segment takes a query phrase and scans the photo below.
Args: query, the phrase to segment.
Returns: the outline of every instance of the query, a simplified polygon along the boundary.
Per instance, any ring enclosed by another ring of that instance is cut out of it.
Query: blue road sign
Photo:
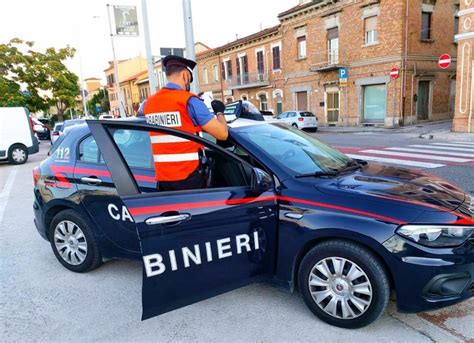
[[[347,68],[340,68],[339,71],[339,82],[340,86],[347,86],[347,82],[348,74]]]

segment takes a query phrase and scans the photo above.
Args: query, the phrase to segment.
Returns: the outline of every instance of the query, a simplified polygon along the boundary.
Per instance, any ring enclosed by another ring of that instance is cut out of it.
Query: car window
[[[303,117],[315,117],[315,115],[313,113],[309,112],[300,112],[300,115]]]
[[[56,124],[54,128],[54,131],[60,132],[61,130],[62,132],[63,124]]]
[[[283,119],[287,117],[288,113],[284,112],[282,113],[276,117],[278,118],[276,119]]]
[[[293,117],[292,118],[297,116],[297,113],[295,112],[291,112],[289,116],[289,117]]]
[[[124,129],[113,130],[113,138],[127,163],[130,167],[149,168],[153,168],[153,154],[152,156],[150,137],[148,132],[144,131]]]
[[[96,163],[98,163],[99,159],[99,152],[95,139],[91,136],[90,136],[80,142],[79,147],[79,154],[78,159],[83,162]]]
[[[160,168],[179,168],[181,155],[192,154],[187,152],[179,153],[179,151],[189,145],[189,141],[185,141],[181,138],[170,134],[164,135],[165,139],[154,139],[152,147],[149,131],[122,129],[110,131],[119,149],[122,153],[129,167],[150,167],[156,170]],[[220,188],[244,186],[249,186],[252,169],[250,165],[245,165],[241,162],[211,147],[206,147],[198,153],[197,165],[196,170],[202,175],[207,188]],[[159,176],[158,178],[158,190],[162,190],[160,186]],[[212,136],[207,137],[204,133],[204,139],[208,138],[212,141]],[[152,138],[157,138],[161,136],[155,136]]]
[[[314,173],[318,171],[329,172],[335,169],[343,168],[350,160],[347,156],[331,148],[314,138],[297,129],[281,124],[267,124],[265,125],[253,125],[240,128],[237,130],[239,135],[248,140],[250,144],[254,145],[259,148],[272,159],[283,167],[296,174]]]

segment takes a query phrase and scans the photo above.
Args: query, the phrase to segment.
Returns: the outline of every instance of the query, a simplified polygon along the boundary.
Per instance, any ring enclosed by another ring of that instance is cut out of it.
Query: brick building
[[[281,52],[282,44],[279,26],[275,26],[236,40],[220,47],[197,54],[198,69],[200,90],[204,92],[213,92],[214,98],[229,102],[237,100],[249,100],[260,109],[280,113],[283,107],[283,81],[281,62]]]
[[[321,123],[345,126],[370,125],[383,125],[387,127],[415,123],[421,120],[435,120],[451,117],[454,111],[455,77],[455,64],[445,71],[437,66],[438,57],[444,52],[456,57],[456,46],[452,38],[454,34],[456,6],[452,0],[365,0],[303,1],[297,6],[280,14],[283,48],[282,60],[285,82],[284,91],[290,101],[284,101],[284,110],[311,110],[317,115]],[[339,84],[339,68],[347,68],[348,81],[346,86]],[[390,78],[390,70],[395,67],[399,69],[399,77],[395,80]]]
[[[471,0],[460,0],[460,10],[458,13],[459,29],[456,36],[456,40],[458,43],[458,58],[457,81],[456,103],[455,110],[455,117],[453,123],[453,131],[474,133],[474,116],[473,112],[474,106],[474,2]]]
[[[248,99],[261,109],[269,109],[275,112],[294,110],[310,110],[317,115],[321,124],[347,126],[370,125],[382,125],[388,127],[411,124],[426,120],[448,119],[453,117],[455,105],[456,67],[457,46],[453,38],[457,31],[457,14],[459,10],[459,0],[300,0],[298,5],[278,15],[280,25],[197,55],[201,90],[213,92],[217,96],[220,91],[224,100]],[[449,68],[444,70],[438,67],[438,58],[443,52],[453,56],[453,62]],[[343,67],[348,72],[347,85],[339,84],[339,71]],[[390,69],[397,67],[400,75],[395,79],[390,79]],[[214,78],[216,65],[221,65],[221,79]]]

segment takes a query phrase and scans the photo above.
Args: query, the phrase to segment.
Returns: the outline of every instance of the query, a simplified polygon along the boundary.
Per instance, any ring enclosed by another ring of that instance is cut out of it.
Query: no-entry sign
[[[390,75],[391,79],[397,79],[399,75],[399,69],[397,67],[393,67],[390,72]]]
[[[438,63],[439,67],[443,69],[447,69],[450,66],[451,62],[451,56],[448,54],[444,54],[440,56]]]

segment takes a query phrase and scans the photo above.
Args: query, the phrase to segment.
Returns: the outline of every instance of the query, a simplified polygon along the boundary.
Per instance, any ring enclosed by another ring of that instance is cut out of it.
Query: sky
[[[75,58],[67,62],[67,66],[79,76],[84,78],[99,77],[105,83],[103,70],[107,68],[109,60],[113,59],[107,12],[107,5],[137,5],[140,26],[142,22],[140,0],[2,0],[0,4],[1,19],[0,24],[0,43],[5,43],[15,37],[35,42],[35,49],[43,51],[47,47],[59,48],[69,45],[77,49]],[[265,28],[278,24],[278,14],[298,4],[298,0],[191,0],[195,41],[199,41],[211,47],[216,47],[253,33]],[[158,56],[160,47],[185,47],[182,5],[182,0],[147,0],[148,15],[152,53]],[[115,48],[118,59],[125,59],[139,55],[145,56],[145,48],[143,35],[136,38],[128,37],[115,39]]]

